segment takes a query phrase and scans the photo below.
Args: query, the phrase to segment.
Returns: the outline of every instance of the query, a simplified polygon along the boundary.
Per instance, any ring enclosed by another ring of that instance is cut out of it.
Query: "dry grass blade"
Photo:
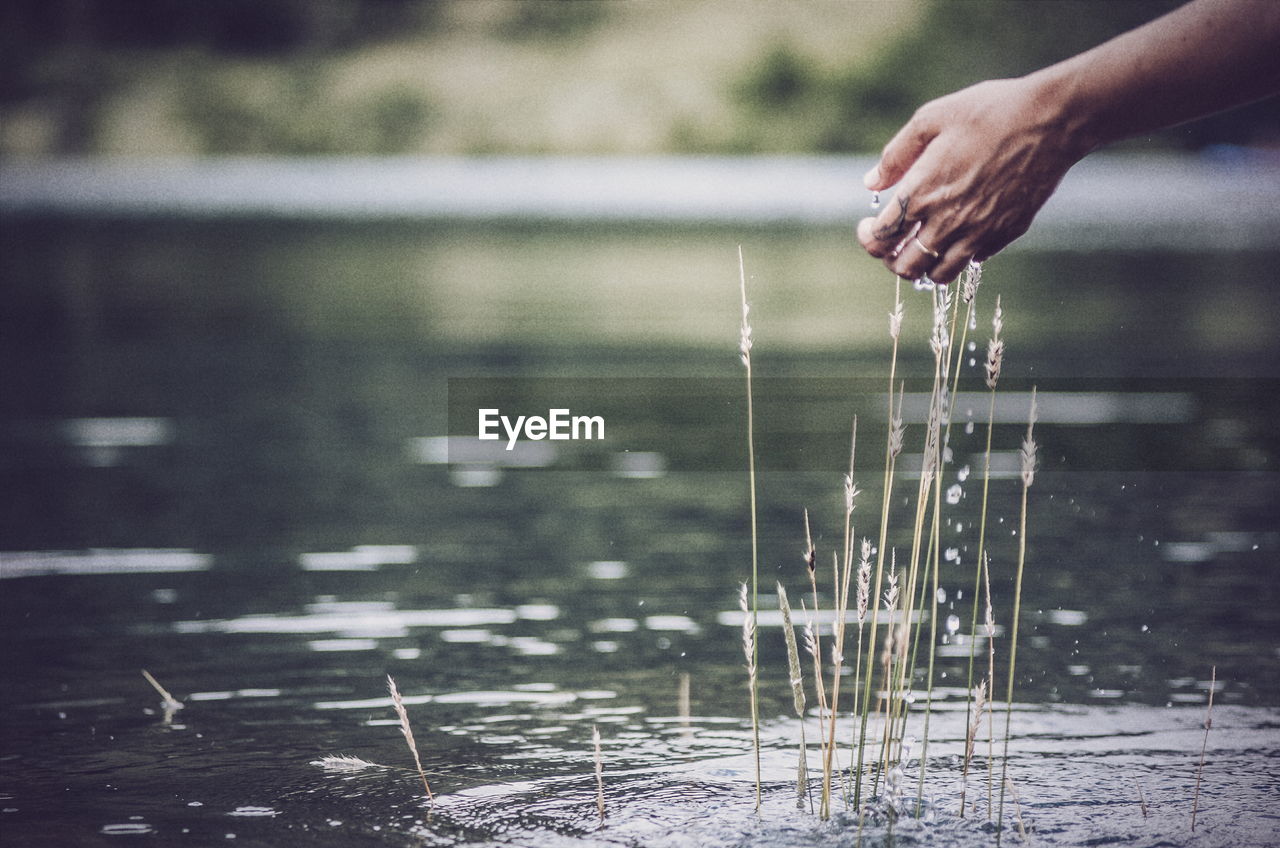
[[[804,717],[807,704],[804,690],[802,670],[788,596],[780,580],[777,585],[779,605],[783,618],[783,628],[788,660],[789,680],[792,689],[794,710],[799,718],[801,738],[797,768],[797,807],[801,808],[808,789],[807,743],[805,732]],[[812,800],[810,796],[810,805],[812,813]]]
[[[162,706],[167,715],[183,708],[184,704],[172,696],[156,679],[156,678],[143,668],[140,673],[162,698]]]
[[[967,793],[968,783],[967,779],[975,749],[977,734],[980,728],[987,697],[988,682],[983,679],[973,693],[973,702],[974,706],[967,730],[962,772],[960,807],[960,815],[963,819],[965,813],[965,800]]]
[[[597,793],[596,797],[599,816],[601,821],[605,819],[606,813],[603,784],[603,765],[600,734],[597,725],[593,725],[592,732],[594,752],[594,764]]]
[[[318,767],[331,772],[354,772],[374,768],[385,768],[385,767],[358,757],[347,755],[327,755],[317,760],[311,761],[310,765]]]
[[[1036,390],[1033,386],[1026,434],[1021,450],[1022,465],[1021,472],[1022,484],[1018,539],[1018,557],[1015,577],[1014,604],[1011,620],[1010,650],[1006,689],[1006,713],[1004,747],[1002,759],[1002,775],[1000,805],[997,815],[997,845],[999,845],[1003,827],[1004,789],[1012,784],[1007,779],[1008,756],[1018,643],[1021,597],[1026,557],[1028,493],[1034,481],[1037,448],[1034,439],[1034,428],[1037,418]]]
[[[968,765],[973,755],[977,733],[981,725],[983,709],[986,703],[987,682],[984,678],[974,692],[975,706],[972,717],[966,734],[965,769],[967,771]]]
[[[757,660],[754,644],[754,630],[758,613],[758,579],[759,557],[756,473],[754,441],[754,406],[752,384],[752,332],[749,322],[749,307],[747,299],[743,252],[739,244],[738,250],[742,315],[739,350],[746,376],[748,472],[749,476],[752,563],[750,615],[753,629],[753,657],[748,661],[752,676],[751,695],[751,708],[754,750],[756,764],[755,803],[758,810],[761,803],[761,777],[759,715],[758,693],[755,681],[755,671]]]
[[[758,809],[760,803],[761,785],[760,786],[761,770],[759,735],[757,650],[757,620],[749,601],[749,592],[747,583],[740,584],[739,605],[743,615],[742,636],[742,646],[745,657],[751,705],[754,742],[754,753],[756,765],[756,804]]]
[[[1020,798],[1017,791],[1016,786],[1011,778],[1006,778],[1006,783],[1015,803],[1016,821],[1019,834],[1023,841],[1027,841],[1027,833],[1021,811]]]
[[[1213,697],[1216,686],[1216,665],[1211,670],[1211,680],[1209,688],[1208,702],[1204,724],[1204,735],[1198,768],[1191,821],[1191,831],[1195,830],[1196,821],[1198,810],[1198,800],[1206,753],[1208,736],[1212,725],[1212,715]]]
[[[434,802],[434,797],[421,764],[419,753],[414,738],[403,699],[393,678],[389,675],[387,677],[388,689],[392,699],[394,708],[398,717],[401,731],[413,756],[416,768],[421,779],[429,801]]]
[[[802,718],[806,707],[806,697],[804,692],[802,670],[799,658],[797,642],[793,627],[791,609],[788,596],[782,584],[778,581],[777,588],[780,610],[783,616],[784,636],[787,651],[789,674],[789,681],[792,689],[794,710]]]

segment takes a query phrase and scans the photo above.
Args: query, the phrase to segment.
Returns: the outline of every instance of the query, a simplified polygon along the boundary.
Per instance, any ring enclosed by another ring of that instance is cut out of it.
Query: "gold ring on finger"
[[[927,246],[917,237],[913,238],[913,243],[926,254],[936,260],[940,258],[940,254]]]

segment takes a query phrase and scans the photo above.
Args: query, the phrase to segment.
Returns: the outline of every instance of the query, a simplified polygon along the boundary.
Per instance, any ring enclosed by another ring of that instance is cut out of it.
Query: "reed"
[[[853,688],[854,719],[852,723],[855,733],[857,730],[857,708],[859,687],[870,688],[870,671],[868,667],[868,680],[863,682],[863,633],[870,603],[871,553],[871,542],[865,535],[862,540],[859,562],[856,579],[856,617],[858,630],[857,645],[855,652],[855,670]],[[853,797],[853,789],[852,785],[856,743],[851,742],[849,778],[846,782],[846,800]]]
[[[981,506],[971,620],[970,647],[966,687],[969,692],[973,691],[978,616],[979,582],[987,566],[985,546],[989,498],[990,466],[996,390],[1002,368],[1004,353],[1004,343],[1002,339],[1003,317],[999,295],[997,295],[992,321],[992,335],[988,345],[984,376],[989,396],[986,437],[983,465],[983,477]],[[969,714],[972,708],[972,699],[966,699],[966,724],[970,719]],[[989,579],[987,589],[988,615],[990,608]],[[994,675],[989,675],[988,679],[994,687]],[[990,814],[990,797],[988,803],[988,814]]]
[[[393,678],[388,674],[387,679],[388,688],[399,723],[399,727],[414,758],[415,766],[423,784],[429,801],[434,805],[434,796],[428,782],[420,760],[419,752],[415,742],[403,699]]]
[[[787,654],[790,686],[792,690],[794,709],[799,719],[800,731],[800,744],[797,768],[797,809],[803,809],[805,797],[809,796],[810,812],[813,813],[813,802],[808,790],[807,744],[805,726],[806,695],[804,690],[803,675],[792,619],[790,603],[784,585],[779,581],[776,585],[780,610],[783,618],[783,628]]]
[[[895,276],[895,306],[889,317],[889,334],[892,341],[888,395],[888,418],[890,425],[886,439],[880,523],[874,582],[870,597],[877,600],[881,593],[893,481],[897,456],[901,453],[904,433],[901,412],[901,389],[896,416],[893,399],[899,341],[904,315],[904,307],[900,292],[901,280]],[[870,630],[866,655],[868,683],[864,688],[857,744],[858,748],[854,779],[853,805],[856,812],[861,810],[861,794],[867,726],[876,646],[879,603],[872,603]],[[883,682],[888,687],[888,677]]]
[[[983,573],[986,597],[984,628],[988,646],[988,674],[989,692],[994,695],[995,688],[994,668],[995,648],[994,644],[995,626],[990,586],[989,555],[983,559]],[[987,701],[988,754],[987,763],[988,770],[987,789],[987,818],[991,818],[993,795],[994,740],[993,698],[989,697]]]
[[[832,551],[831,644],[823,646],[816,552],[808,510],[804,511],[805,545],[803,555],[809,580],[809,604],[802,596],[803,646],[812,661],[822,779],[818,815],[825,820],[831,816],[833,781],[842,774],[846,805],[851,801],[862,825],[868,809],[862,798],[862,779],[869,779],[874,797],[883,777],[887,789],[881,801],[890,817],[901,815],[904,763],[919,756],[914,814],[922,816],[929,761],[932,703],[938,659],[943,513],[943,472],[948,463],[951,416],[982,268],[975,263],[968,269],[963,286],[964,310],[947,289],[934,288],[929,342],[935,364],[918,483],[910,524],[910,555],[905,567],[899,571],[896,550],[887,544],[898,458],[904,448],[903,400],[906,386],[897,379],[897,363],[904,313],[899,282],[888,321],[892,347],[878,547],[864,536],[856,557],[853,515],[857,488],[854,478],[858,419],[853,420],[849,471],[844,477],[844,537],[841,551]],[[962,817],[985,712],[987,728],[987,816],[994,813],[994,628],[986,538],[989,505],[995,393],[1003,361],[1002,310],[997,297],[985,367],[989,391],[981,518],[978,528],[978,562],[975,570],[969,656],[969,683],[974,683],[978,629],[984,627],[988,645],[988,673],[969,688],[962,774]],[[748,471],[751,499],[752,581],[740,583],[739,602],[743,615],[743,642],[751,699],[756,775],[756,810],[762,804],[759,694],[758,593],[759,553],[754,435],[752,343],[743,255],[739,247],[741,308],[740,357],[746,371]],[[1011,635],[999,815],[1009,782],[1007,765],[1022,585],[1025,570],[1028,491],[1035,474],[1035,391],[1023,446],[1022,501]],[[784,584],[777,583],[794,709],[801,724],[796,786],[797,807],[802,808],[806,794],[813,812],[805,721],[808,707],[796,623]],[[852,675],[851,736],[847,771],[841,769],[837,737],[849,627],[858,628]],[[868,763],[867,742],[873,688],[879,693],[876,711],[883,713],[880,754]],[[907,741],[906,727],[920,715],[920,745]],[[924,703],[918,713],[913,707],[915,687],[923,689]],[[985,623],[978,616],[984,583],[986,600]],[[880,635],[879,623],[888,617],[888,629]],[[927,664],[920,643],[928,639]]]
[[[677,692],[677,715],[680,721],[682,736],[687,739],[692,739],[691,714],[691,677],[689,672],[681,672],[678,677]]]
[[[829,818],[831,789],[835,772],[836,736],[836,726],[842,675],[848,603],[852,573],[853,517],[856,497],[859,492],[854,481],[857,434],[857,419],[855,415],[852,426],[849,470],[844,479],[844,555],[843,566],[833,554],[836,594],[833,632],[830,725],[826,737],[828,742],[824,755],[821,812],[822,819]],[[854,695],[856,700],[856,679]]]
[[[972,702],[976,705],[967,724],[964,756],[962,764],[962,775],[960,805],[960,817],[964,817],[970,767],[975,750],[977,734],[981,724],[983,709],[986,701],[987,681],[983,680],[971,694]]]
[[[1027,841],[1027,834],[1021,810],[1020,799],[1014,781],[1010,778],[1006,778],[1005,782],[1009,789],[1014,801],[1017,826],[1019,835],[1024,842]],[[1000,841],[1000,832],[998,829],[997,834],[997,846]]]
[[[761,772],[759,739],[757,641],[757,618],[752,613],[748,596],[748,586],[745,582],[740,584],[739,605],[743,615],[742,636],[742,646],[745,658],[752,712],[753,729],[755,736],[754,752],[756,779],[756,807],[758,811],[761,800]]]
[[[1027,432],[1020,450],[1022,488],[1018,540],[1018,558],[1014,594],[1014,606],[1011,621],[1010,654],[1006,692],[1006,715],[1002,769],[1001,793],[997,815],[997,845],[1003,830],[1004,789],[1007,784],[1008,749],[1011,723],[1019,627],[1021,594],[1026,556],[1026,537],[1028,492],[1034,481],[1037,457],[1037,448],[1034,438],[1034,426],[1037,417],[1036,392],[1033,386]]]
[[[748,663],[752,675],[750,689],[755,765],[755,806],[758,811],[761,803],[761,778],[758,692],[755,675],[758,662],[758,650],[754,643],[754,631],[758,621],[758,559],[757,499],[754,436],[754,423],[751,350],[753,345],[751,327],[749,323],[749,307],[746,296],[745,267],[741,245],[738,249],[742,317],[741,321],[739,351],[746,375],[748,468],[749,474],[751,539],[752,556],[750,617],[752,621],[753,641],[753,654]]]
[[[1211,668],[1211,677],[1206,714],[1204,722],[1204,734],[1197,772],[1196,784],[1193,799],[1193,807],[1191,819],[1191,829],[1194,833],[1198,809],[1198,801],[1207,747],[1208,736],[1212,725],[1212,711],[1214,691],[1216,687],[1216,665]]]
[[[1005,360],[1005,343],[1000,334],[1005,326],[1005,314],[1000,308],[1000,296],[996,295],[996,311],[991,315],[991,340],[987,344],[986,378],[988,398],[987,413],[987,450],[983,452],[982,467],[982,514],[978,520],[978,566],[973,576],[973,615],[969,617],[973,627],[969,629],[969,673],[968,688],[973,689],[974,643],[978,633],[978,581],[982,575],[983,559],[987,549],[987,512],[988,494],[991,487],[991,435],[996,426],[996,385],[1000,380],[1000,372]],[[964,709],[968,713],[969,705]]]
[[[883,729],[881,742],[880,769],[873,787],[873,794],[877,791],[880,775],[887,776],[889,772],[888,764],[892,747],[892,717],[896,709],[895,700],[902,700],[903,692],[895,686],[896,668],[903,660],[903,649],[908,638],[908,619],[904,618],[901,622],[893,621],[900,608],[901,596],[899,583],[903,578],[896,568],[896,551],[891,554],[891,570],[884,599],[888,623],[881,661],[883,676],[885,682],[882,700],[884,705]]]
[[[806,608],[802,598],[801,605],[806,617],[805,625],[803,631],[803,640],[806,651],[812,659],[814,667],[815,691],[817,702],[820,751],[820,760],[825,762],[827,741],[825,736],[826,694],[821,664],[820,634],[814,620],[815,616]]]
[[[920,817],[922,813],[929,741],[937,640],[938,598],[940,586],[940,564],[941,548],[940,527],[942,498],[941,487],[944,462],[945,437],[942,431],[944,421],[949,421],[948,401],[945,396],[947,372],[952,335],[945,332],[945,316],[949,298],[945,293],[939,296],[941,319],[935,322],[935,328],[931,343],[936,359],[937,378],[934,391],[936,414],[932,415],[931,428],[936,428],[933,479],[933,501],[930,539],[932,582],[930,597],[930,614],[929,655],[926,676],[926,699],[917,792],[916,817]]]
[[[816,577],[816,549],[813,544],[808,512],[806,508],[804,516],[806,543],[805,560],[810,583],[812,602],[812,619],[807,610],[804,637],[806,651],[810,654],[814,664],[815,692],[817,701],[820,751],[820,760],[825,763],[828,740],[825,735],[825,719],[827,703],[825,687],[821,663],[821,628],[814,623],[820,609]],[[802,611],[805,606],[802,599]]]
[[[942,295],[934,293],[933,320],[930,342],[935,358],[931,397],[913,525],[911,553],[903,601],[904,620],[910,622],[917,607],[922,607],[927,583],[928,557],[925,562],[926,579],[921,579],[920,568],[923,548],[925,520],[929,513],[930,493],[940,468],[943,377],[942,356],[947,344],[946,305]],[[901,743],[906,726],[908,697],[902,696],[888,701],[887,721],[889,725],[888,742],[882,756],[881,773],[887,772],[892,761],[901,760]],[[905,658],[907,647],[913,640],[909,636],[897,641],[905,659],[896,665],[895,678],[889,682],[889,687],[905,694],[909,692],[914,678],[915,652],[912,648],[910,663]],[[898,752],[895,758],[893,747],[894,740],[898,740]],[[915,632],[917,641],[921,630],[917,627]],[[930,544],[935,537],[931,527]],[[918,590],[920,601],[915,600]]]
[[[596,801],[600,822],[604,822],[606,815],[603,778],[603,762],[601,746],[601,740],[598,725],[592,724],[592,734],[594,754],[594,770],[596,782]]]
[[[157,680],[149,671],[142,669],[141,673],[144,678],[156,691],[162,697],[162,706],[166,722],[171,720],[174,713],[184,708],[184,704],[172,696]]]
[[[828,715],[830,725],[824,736],[826,743],[823,752],[823,768],[820,818],[827,820],[831,813],[831,791],[834,774],[839,767],[835,759],[837,746],[835,738],[840,688],[844,658],[843,648],[848,592],[847,567],[843,573],[838,555],[833,550],[832,555],[834,580],[837,591],[834,607],[833,636],[830,652],[831,673],[832,677]]]

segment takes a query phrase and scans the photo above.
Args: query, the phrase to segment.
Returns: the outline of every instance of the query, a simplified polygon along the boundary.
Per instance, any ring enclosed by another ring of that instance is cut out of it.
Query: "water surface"
[[[0,626],[7,649],[0,692],[0,833],[12,844],[112,844],[150,836],[165,843],[623,845],[856,845],[857,827],[843,810],[828,824],[794,807],[794,719],[777,616],[761,614],[764,807],[758,815],[735,595],[750,561],[740,365],[737,361],[736,244],[743,243],[752,275],[761,497],[762,606],[771,610],[773,580],[803,591],[801,509],[809,507],[822,557],[838,544],[850,416],[860,415],[858,533],[878,516],[891,285],[835,230],[192,224],[8,221],[4,230],[0,448]],[[994,295],[1001,293],[1010,348],[995,427],[990,540],[1001,677],[1011,601],[1018,491],[1013,460],[1031,385],[1042,394],[1041,467],[1033,490],[1009,770],[1033,844],[1228,845],[1275,843],[1280,690],[1277,386],[1273,251],[1235,253],[1014,253],[990,264],[974,335],[980,361]],[[872,844],[991,845],[984,778],[970,779],[967,816],[958,816],[967,650],[953,638],[939,648],[924,821],[870,822],[862,836]],[[965,364],[951,438],[942,609],[968,623],[986,407],[978,370]],[[532,454],[458,453],[479,397],[546,406],[560,396],[606,416],[608,438]],[[908,443],[889,545],[909,546],[905,514],[928,371],[925,300],[911,292],[901,374],[908,382]],[[388,672],[402,689],[437,802],[427,804],[385,690]],[[1217,678],[1195,831],[1189,829],[1212,667]],[[597,817],[591,728],[602,733],[607,817]],[[144,667],[185,705],[168,716],[140,670]],[[338,754],[373,764],[353,771],[322,764]]]

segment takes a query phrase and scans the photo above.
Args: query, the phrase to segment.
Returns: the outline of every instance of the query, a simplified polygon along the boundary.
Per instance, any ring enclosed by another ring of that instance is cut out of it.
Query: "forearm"
[[[1170,126],[1250,102],[1280,92],[1280,3],[1275,0],[1196,0],[1162,17],[1086,52],[1028,76],[1038,102],[1076,145],[1081,156],[1093,149],[1124,138]]]

